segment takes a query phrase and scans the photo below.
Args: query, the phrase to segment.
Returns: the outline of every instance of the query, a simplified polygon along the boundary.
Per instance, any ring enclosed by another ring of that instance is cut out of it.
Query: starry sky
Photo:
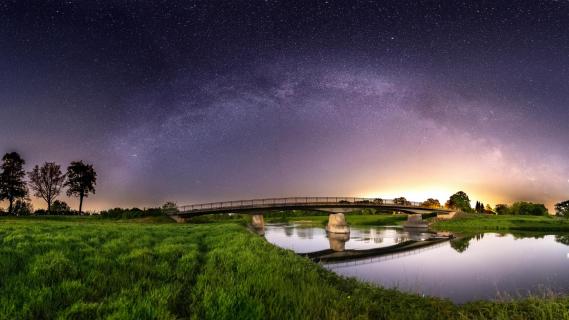
[[[84,203],[88,211],[119,206],[150,207],[171,200],[181,204],[266,197],[297,196],[358,196],[392,198],[400,195],[419,202],[431,196],[444,201],[454,192],[464,189],[473,199],[492,204],[525,200],[551,204],[569,198],[569,1],[359,1],[264,1],[6,0],[0,2],[0,152],[17,151],[27,160],[26,169],[49,160],[65,165],[79,158],[94,165],[98,173],[97,193]],[[44,206],[36,199],[35,208]]]

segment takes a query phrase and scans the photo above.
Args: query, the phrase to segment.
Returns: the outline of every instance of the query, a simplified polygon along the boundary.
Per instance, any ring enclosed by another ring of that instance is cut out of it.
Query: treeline
[[[17,152],[5,153],[2,159],[2,163],[0,167],[0,201],[8,200],[8,211],[4,213],[0,208],[0,214],[17,215],[29,215],[33,213],[33,208],[30,202],[29,195],[31,190],[32,195],[45,201],[47,205],[47,210],[38,210],[34,213],[39,215],[48,214],[82,214],[83,199],[95,193],[97,175],[92,165],[79,161],[72,161],[64,174],[61,170],[61,166],[53,162],[46,162],[40,166],[36,165],[31,171],[26,173],[24,169],[25,161]],[[56,200],[65,189],[67,196],[80,198],[78,211],[72,211],[64,201]]]
[[[147,208],[143,209],[135,208],[126,209],[122,208],[117,208],[101,211],[99,213],[100,218],[124,219],[128,219],[146,217],[161,216],[178,212],[176,203],[172,202],[166,202],[162,207],[156,208]]]
[[[445,203],[444,208],[451,209],[468,213],[492,214],[507,215],[548,215],[549,213],[544,204],[521,201],[516,202],[511,205],[503,204],[497,204],[494,208],[489,204],[485,204],[477,200],[474,208],[472,208],[469,196],[463,191],[459,191],[451,196]],[[555,205],[556,214],[560,216],[569,216],[569,200],[559,203]],[[440,202],[436,199],[431,198],[421,203],[422,206],[432,208],[438,208],[442,207]],[[412,204],[404,197],[400,197],[393,200],[395,204],[406,205]],[[380,199],[375,199],[378,201],[383,201]]]
[[[484,205],[481,201],[476,201],[475,208],[471,208],[469,196],[463,191],[459,191],[450,197],[448,201],[444,204],[446,208],[459,210],[463,212],[472,213],[481,213],[505,215],[548,215],[549,213],[544,204],[538,204],[530,202],[520,201],[514,203],[510,206],[503,204],[498,204],[493,208],[488,204]]]

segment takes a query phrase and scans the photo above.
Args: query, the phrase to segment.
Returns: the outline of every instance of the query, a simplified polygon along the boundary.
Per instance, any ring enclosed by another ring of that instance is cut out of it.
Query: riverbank
[[[569,219],[551,216],[525,216],[470,214],[462,214],[450,220],[437,221],[430,226],[437,230],[460,231],[489,231],[493,230],[500,231],[520,231],[569,232]]]
[[[569,219],[551,216],[490,215],[481,214],[461,214],[452,219],[436,221],[432,219],[427,219],[427,221],[432,221],[431,228],[437,230],[460,231],[467,231],[471,232],[482,231],[516,231],[569,232]],[[408,214],[401,214],[393,215],[389,214],[367,215],[360,215],[346,214],[346,219],[349,225],[374,226],[403,225],[407,218]],[[273,223],[283,222],[290,223],[292,222],[308,226],[326,226],[329,217],[326,215],[308,216],[282,217],[271,217],[265,218],[266,222]]]

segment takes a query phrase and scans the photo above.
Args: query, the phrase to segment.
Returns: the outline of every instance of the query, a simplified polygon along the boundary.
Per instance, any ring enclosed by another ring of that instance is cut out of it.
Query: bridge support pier
[[[330,249],[334,251],[339,252],[345,251],[345,246],[346,242],[350,239],[350,237],[349,233],[328,233],[327,236],[329,241]]]
[[[422,215],[420,214],[409,214],[407,218],[407,220],[404,224],[404,228],[417,229],[428,229],[428,224],[423,221],[422,219]]]
[[[255,231],[256,232],[261,235],[264,235],[264,218],[263,214],[253,214],[252,217],[251,224],[253,228]]]
[[[326,231],[330,233],[349,234],[350,230],[345,219],[345,217],[343,213],[330,213],[328,223],[326,227]]]

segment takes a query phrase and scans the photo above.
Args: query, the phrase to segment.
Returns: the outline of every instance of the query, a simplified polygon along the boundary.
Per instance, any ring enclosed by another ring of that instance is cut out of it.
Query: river
[[[322,263],[324,267],[344,276],[352,277],[388,288],[396,288],[402,291],[446,298],[458,303],[484,299],[506,300],[530,295],[539,296],[569,293],[569,235],[563,235],[528,233],[515,234],[509,233],[480,233],[476,234],[458,234],[456,239],[413,251],[346,261]],[[432,235],[427,232],[408,232],[401,228],[393,227],[352,227],[349,236],[336,236],[328,237],[323,227],[306,227],[295,224],[267,224],[265,230],[265,236],[268,241],[278,246],[300,253],[308,253],[332,248],[336,251],[347,250],[362,250],[389,246],[409,240],[424,240]]]

